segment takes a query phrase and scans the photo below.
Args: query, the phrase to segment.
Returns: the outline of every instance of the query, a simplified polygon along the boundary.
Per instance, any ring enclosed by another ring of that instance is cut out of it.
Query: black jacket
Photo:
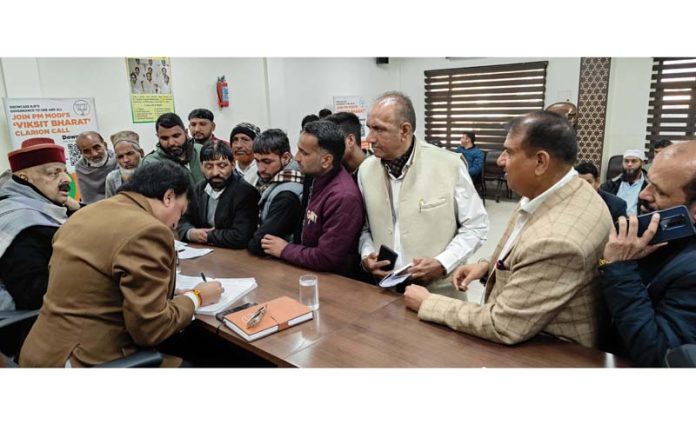
[[[48,277],[48,266],[52,253],[52,239],[55,233],[60,228],[51,226],[33,226],[20,231],[0,259],[0,278],[13,299],[17,310],[36,309],[41,308],[43,297],[47,291]]]
[[[642,260],[610,263],[601,270],[602,289],[614,326],[631,358],[639,366],[662,366],[667,349],[681,345],[696,343],[696,237],[671,242]]]
[[[627,217],[627,205],[625,201],[617,196],[607,192],[600,190],[599,193],[600,197],[603,199],[607,206],[614,222],[617,222],[618,218],[622,216]]]
[[[208,234],[208,244],[228,248],[246,248],[249,241],[257,227],[259,210],[258,205],[260,197],[259,192],[235,172],[228,179],[224,191],[218,200],[218,203],[214,219],[215,229]],[[186,234],[189,229],[196,228],[205,228],[209,227],[207,220],[207,209],[209,197],[204,189],[207,183],[204,179],[196,184],[186,212],[181,218],[177,230],[180,240],[187,241]]]
[[[282,237],[291,234],[293,235],[293,241],[300,237],[301,225],[301,220],[303,213],[300,198],[292,192],[288,191],[284,191],[277,194],[273,200],[265,220],[260,225],[249,242],[248,247],[249,251],[256,255],[261,256],[265,254],[261,246],[261,240],[267,234]]]
[[[622,182],[621,175],[613,178],[609,180],[600,186],[600,191],[608,192],[613,195],[616,195]],[[647,174],[642,168],[641,171],[643,174],[644,181],[641,187],[641,191],[646,187],[648,183]]]

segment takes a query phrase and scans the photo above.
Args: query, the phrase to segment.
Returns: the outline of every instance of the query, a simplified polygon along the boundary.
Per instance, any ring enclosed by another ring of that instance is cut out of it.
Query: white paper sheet
[[[254,278],[214,278],[207,275],[207,281],[215,280],[221,282],[224,290],[218,303],[200,308],[196,310],[196,314],[213,315],[227,308],[243,297],[258,286]],[[176,280],[176,289],[187,290],[193,288],[202,281],[201,276],[188,276],[178,274]]]

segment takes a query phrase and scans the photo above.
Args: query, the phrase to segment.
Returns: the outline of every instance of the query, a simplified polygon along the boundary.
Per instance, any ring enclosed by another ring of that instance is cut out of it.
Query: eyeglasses
[[[267,305],[265,304],[260,308],[247,320],[246,325],[247,328],[252,328],[259,324],[266,313],[267,311]]]

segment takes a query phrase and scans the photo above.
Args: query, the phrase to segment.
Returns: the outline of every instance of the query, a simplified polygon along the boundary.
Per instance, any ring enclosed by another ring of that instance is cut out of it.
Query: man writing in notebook
[[[176,260],[173,230],[187,206],[187,193],[190,187],[189,174],[182,168],[169,162],[157,162],[139,168],[117,195],[77,212],[55,235],[50,266],[48,290],[40,313],[21,350],[20,365],[31,367],[78,367],[93,366],[130,355],[142,347],[157,346],[190,324],[196,308],[217,302],[222,292],[220,282],[212,281],[199,283],[193,290],[174,297]],[[180,358],[165,355],[163,366],[177,366],[182,362]]]
[[[455,272],[452,284],[458,289],[465,289],[470,282],[488,275],[483,305],[428,293],[427,289],[412,285],[406,288],[405,305],[418,312],[419,319],[443,324],[462,332],[504,344],[515,344],[529,339],[542,332],[587,346],[596,346],[599,327],[603,324],[598,322],[601,303],[598,293],[597,263],[602,254],[612,223],[608,210],[594,189],[579,178],[573,167],[577,154],[576,133],[566,119],[550,112],[534,112],[516,118],[509,124],[503,152],[497,163],[506,169],[510,188],[523,196],[495,250],[490,259],[459,267]]]

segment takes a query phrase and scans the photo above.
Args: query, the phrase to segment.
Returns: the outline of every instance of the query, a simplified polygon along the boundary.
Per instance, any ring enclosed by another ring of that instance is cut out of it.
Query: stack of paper
[[[196,314],[209,315],[213,315],[227,308],[243,297],[258,286],[254,278],[218,278],[208,277],[208,281],[213,280],[221,282],[224,290],[218,303],[200,308],[196,310]],[[192,289],[203,280],[199,277],[182,275],[178,274],[176,281],[176,289],[187,290]]]

